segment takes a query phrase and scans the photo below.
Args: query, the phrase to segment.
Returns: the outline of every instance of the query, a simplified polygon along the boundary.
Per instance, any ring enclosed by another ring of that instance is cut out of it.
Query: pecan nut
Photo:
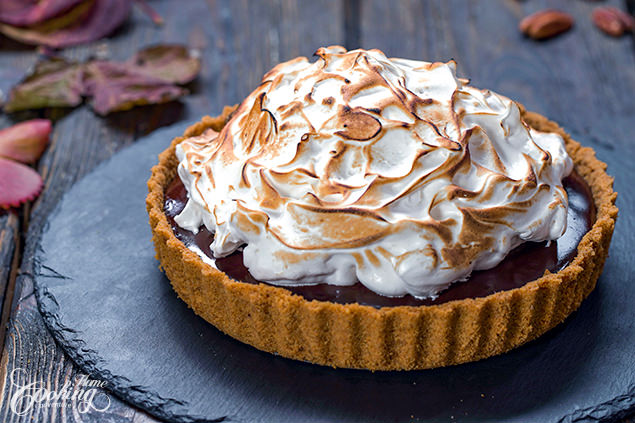
[[[573,26],[574,20],[572,16],[564,12],[553,9],[546,9],[530,15],[521,20],[519,27],[520,31],[533,39],[538,40],[550,38],[567,31]]]
[[[601,7],[596,7],[592,13],[592,19],[594,24],[600,29],[607,34],[615,37],[619,37],[625,33],[633,30],[633,17],[626,13],[614,7],[603,6]]]

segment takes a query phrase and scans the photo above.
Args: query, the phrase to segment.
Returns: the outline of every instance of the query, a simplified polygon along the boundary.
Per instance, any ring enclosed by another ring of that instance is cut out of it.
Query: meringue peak
[[[242,246],[245,264],[255,278],[275,284],[304,284],[325,283],[349,285],[359,281],[379,294],[430,296],[474,270],[493,267],[521,242],[557,239],[566,229],[567,198],[561,181],[573,168],[560,135],[534,131],[523,124],[517,104],[493,92],[472,87],[467,80],[456,77],[456,62],[434,63],[387,57],[379,50],[346,50],[339,45],[317,49],[315,63],[303,57],[279,64],[265,75],[261,84],[244,100],[220,134],[209,133],[185,141],[178,146],[179,174],[190,194],[188,205],[175,221],[182,227],[195,231],[203,224],[216,235],[210,250],[219,258]]]

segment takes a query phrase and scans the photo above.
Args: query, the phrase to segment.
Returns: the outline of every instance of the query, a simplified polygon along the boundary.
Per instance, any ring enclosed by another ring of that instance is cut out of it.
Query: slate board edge
[[[42,258],[46,253],[41,247],[41,238],[49,226],[48,221],[58,213],[67,195],[87,178],[100,171],[123,153],[129,154],[133,151],[161,136],[170,139],[182,133],[189,124],[180,123],[163,128],[139,140],[101,163],[71,187],[62,197],[47,218],[47,223],[36,233],[35,229],[29,230],[28,237],[36,240],[36,254],[34,258],[34,275],[24,275],[32,278],[39,311],[42,316],[46,326],[55,341],[69,358],[84,372],[105,381],[110,391],[121,399],[147,411],[152,415],[163,420],[186,423],[236,421],[243,421],[237,416],[226,415],[211,419],[202,417],[170,412],[169,408],[171,404],[186,405],[181,401],[170,398],[164,398],[146,387],[133,385],[126,377],[111,374],[109,370],[100,368],[101,360],[96,351],[86,348],[84,341],[77,336],[78,332],[62,324],[58,315],[59,306],[55,298],[44,285],[38,283],[38,278],[57,277],[65,277],[58,274],[45,274],[41,272]],[[599,421],[614,420],[625,417],[635,411],[635,385],[630,385],[628,392],[611,400],[587,408],[574,410],[560,418],[559,422]]]
[[[60,323],[55,311],[58,307],[55,299],[45,287],[38,286],[35,290],[39,310],[49,331],[56,342],[75,364],[85,373],[106,382],[110,392],[125,401],[147,411],[154,416],[160,419],[170,421],[188,423],[228,421],[228,416],[223,416],[212,420],[204,418],[170,413],[166,408],[171,404],[185,405],[180,401],[169,398],[164,398],[145,387],[133,385],[126,377],[113,375],[107,370],[99,367],[101,361],[96,352],[87,348],[82,340],[71,335],[78,333],[71,328],[67,328]]]
[[[635,412],[635,385],[631,385],[628,392],[613,399],[595,406],[577,410],[567,415],[560,419],[559,423],[588,422],[595,422],[616,421],[625,418]]]
[[[45,274],[41,272],[42,264],[42,258],[46,253],[41,247],[41,240],[43,235],[48,229],[50,219],[56,216],[68,194],[82,183],[83,179],[101,171],[122,153],[126,152],[130,154],[133,148],[139,149],[142,144],[149,143],[163,135],[170,139],[182,133],[190,124],[180,123],[163,128],[125,148],[100,164],[71,187],[62,197],[47,218],[47,222],[37,234],[30,230],[28,236],[33,239],[37,239],[36,254],[34,258],[34,273],[32,280],[38,308],[46,326],[56,343],[81,371],[89,375],[107,382],[108,390],[121,399],[147,411],[152,415],[163,420],[186,423],[240,421],[226,416],[220,416],[214,419],[173,413],[168,410],[171,404],[185,405],[182,401],[170,398],[163,398],[146,387],[133,385],[126,377],[113,375],[109,370],[99,367],[102,361],[97,352],[87,348],[83,340],[75,336],[78,332],[63,325],[58,315],[59,305],[54,297],[43,284],[38,283],[38,278],[56,277],[65,278],[48,268],[51,273]]]

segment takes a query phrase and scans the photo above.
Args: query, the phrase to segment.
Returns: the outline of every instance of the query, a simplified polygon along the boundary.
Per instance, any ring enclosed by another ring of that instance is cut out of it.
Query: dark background
[[[35,409],[24,417],[11,413],[8,402],[14,389],[8,378],[14,368],[24,368],[30,380],[39,381],[53,391],[81,375],[59,349],[47,331],[36,307],[31,278],[36,238],[47,217],[66,190],[103,160],[159,127],[182,121],[193,122],[205,114],[218,115],[223,105],[237,103],[257,85],[262,75],[276,63],[301,55],[310,56],[320,46],[334,44],[383,50],[388,56],[433,61],[457,60],[459,76],[470,77],[474,86],[491,89],[523,103],[526,107],[558,122],[583,144],[593,147],[601,160],[607,161],[619,194],[633,183],[635,71],[634,39],[631,33],[617,40],[595,29],[589,17],[594,6],[608,4],[627,9],[627,2],[510,0],[466,1],[389,1],[379,0],[337,1],[282,0],[260,1],[150,0],[150,4],[164,17],[165,25],[159,28],[137,9],[129,21],[111,37],[88,45],[64,50],[64,55],[75,60],[97,54],[124,61],[141,47],[160,42],[179,42],[201,50],[203,65],[199,78],[188,86],[192,93],[178,102],[144,107],[99,118],[86,105],[73,110],[57,109],[0,116],[0,128],[28,118],[45,117],[56,121],[49,148],[38,164],[45,181],[45,192],[35,201],[16,212],[0,212],[0,298],[2,306],[0,337],[5,337],[0,364],[0,422],[87,421],[139,422],[156,421],[145,413],[124,404],[111,395],[112,404],[106,413],[79,414],[76,406]],[[571,31],[542,43],[526,39],[517,30],[520,18],[546,7],[556,7],[573,15],[577,22]],[[6,94],[35,62],[37,54],[34,49],[0,37],[0,90]],[[620,217],[633,214],[633,198],[619,197]],[[627,263],[632,252],[611,250],[615,262]],[[635,233],[635,228],[619,218],[617,230]]]

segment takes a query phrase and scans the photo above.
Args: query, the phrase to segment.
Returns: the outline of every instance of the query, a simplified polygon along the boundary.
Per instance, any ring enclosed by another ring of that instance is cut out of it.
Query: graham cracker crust
[[[225,333],[258,349],[290,358],[335,367],[381,370],[405,370],[424,369],[458,364],[482,359],[506,352],[538,337],[561,322],[575,310],[594,288],[606,259],[618,212],[612,178],[606,172],[606,165],[597,159],[593,150],[576,142],[555,123],[538,114],[521,110],[525,122],[536,130],[557,132],[565,138],[567,151],[573,160],[577,171],[585,180],[591,189],[597,212],[596,222],[579,243],[577,254],[570,264],[557,273],[546,272],[543,276],[521,287],[480,298],[458,300],[431,306],[404,306],[377,308],[355,304],[340,304],[318,300],[309,301],[283,288],[265,284],[250,284],[233,280],[204,262],[175,237],[164,212],[164,192],[175,176],[178,163],[174,148],[186,138],[198,135],[209,128],[220,131],[236,107],[224,107],[223,113],[216,117],[206,117],[190,127],[161,154],[148,182],[149,193],[146,202],[157,258],[177,294],[200,316]]]

